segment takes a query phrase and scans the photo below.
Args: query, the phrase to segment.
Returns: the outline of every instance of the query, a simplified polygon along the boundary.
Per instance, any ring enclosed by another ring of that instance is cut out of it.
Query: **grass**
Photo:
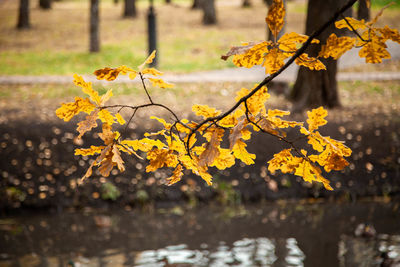
[[[146,19],[147,1],[139,1],[138,9],[139,15],[137,19],[122,19],[122,0],[118,6],[113,5],[111,1],[102,2],[100,14],[101,40],[102,52],[95,54],[88,54],[88,5],[86,1],[76,1],[66,0],[59,2],[54,2],[53,9],[49,11],[44,11],[34,6],[31,9],[31,22],[32,26],[31,30],[19,31],[15,30],[15,25],[17,18],[17,1],[5,0],[0,6],[0,75],[32,75],[55,74],[69,75],[73,73],[88,74],[101,67],[123,65],[134,66],[140,64],[147,54]],[[228,51],[231,45],[239,45],[242,41],[260,40],[264,39],[266,34],[266,26],[265,21],[266,7],[261,1],[254,1],[254,8],[240,8],[240,1],[222,2],[218,9],[219,22],[217,26],[202,26],[201,21],[201,11],[189,9],[190,1],[176,1],[173,6],[156,2],[158,36],[159,68],[164,71],[177,72],[187,72],[231,67],[232,63],[220,60],[220,56]],[[288,31],[302,31],[302,15],[290,17]]]
[[[143,61],[147,54],[146,19],[148,1],[138,1],[138,19],[122,19],[122,0],[118,5],[114,5],[112,0],[106,0],[101,2],[101,45],[102,49],[100,53],[88,53],[88,1],[66,0],[54,2],[52,11],[44,11],[32,4],[31,9],[31,30],[17,31],[15,27],[17,16],[18,1],[4,0],[0,3],[0,75],[70,75],[74,73],[88,74],[101,67],[125,65],[135,67]],[[266,30],[265,17],[267,10],[261,0],[253,0],[253,8],[240,8],[241,0],[217,1],[217,9],[219,22],[217,26],[202,26],[201,21],[202,12],[190,10],[191,0],[175,0],[172,5],[165,5],[162,0],[155,1],[157,11],[159,68],[166,72],[179,73],[232,67],[233,63],[220,60],[220,56],[228,51],[231,45],[237,45],[244,41],[257,41],[265,38]],[[306,9],[306,2],[288,2],[287,31],[303,32]],[[395,9],[386,10],[379,25],[387,24],[399,29],[399,12]],[[378,7],[386,4],[386,0],[373,1],[373,16],[377,11]],[[393,8],[400,6],[399,0]]]

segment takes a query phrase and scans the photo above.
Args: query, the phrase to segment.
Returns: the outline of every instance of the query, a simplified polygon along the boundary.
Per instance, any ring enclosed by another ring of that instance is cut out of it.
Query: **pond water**
[[[289,201],[227,208],[214,206],[209,206],[188,210],[178,207],[167,210],[160,209],[150,212],[119,210],[104,212],[89,210],[78,212],[65,212],[61,214],[37,213],[0,218],[0,266],[181,266],[376,266],[380,266],[384,263],[394,263],[400,256],[400,203],[387,202],[327,203],[304,203]]]

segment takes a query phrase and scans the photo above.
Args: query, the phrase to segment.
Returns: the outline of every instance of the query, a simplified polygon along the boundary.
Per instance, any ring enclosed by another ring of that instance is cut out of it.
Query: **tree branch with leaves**
[[[93,173],[93,168],[97,166],[101,176],[108,176],[115,166],[121,172],[125,170],[125,163],[122,158],[123,153],[140,158],[143,154],[149,162],[146,168],[146,172],[153,172],[163,168],[171,168],[171,175],[166,182],[171,185],[181,180],[186,169],[206,180],[208,185],[212,185],[212,176],[208,171],[213,167],[222,170],[232,167],[237,161],[249,165],[254,164],[256,155],[247,151],[247,144],[255,133],[260,132],[267,134],[286,144],[287,148],[274,155],[267,163],[269,172],[291,173],[301,177],[308,182],[321,182],[327,190],[333,190],[328,179],[324,178],[323,173],[342,170],[349,164],[346,159],[353,152],[342,142],[321,134],[318,129],[327,123],[326,118],[328,112],[322,106],[307,112],[308,117],[305,123],[285,119],[291,112],[266,108],[270,96],[266,85],[293,63],[318,71],[326,68],[319,58],[324,57],[338,58],[353,47],[362,46],[360,56],[365,57],[367,63],[376,63],[388,57],[385,42],[389,39],[400,43],[400,36],[397,30],[391,29],[387,26],[375,29],[374,25],[381,13],[370,22],[360,21],[347,17],[337,20],[345,10],[351,7],[357,0],[351,0],[334,14],[331,18],[310,36],[293,33],[287,33],[278,39],[277,37],[282,27],[285,13],[282,0],[275,0],[270,8],[266,21],[275,37],[273,41],[251,42],[232,47],[222,59],[226,60],[231,56],[235,65],[249,68],[255,65],[263,65],[268,76],[252,89],[242,88],[236,94],[236,103],[225,112],[206,105],[192,105],[192,112],[201,119],[196,120],[182,119],[169,107],[153,100],[148,89],[148,85],[166,89],[173,86],[160,78],[164,73],[146,66],[155,58],[155,50],[136,70],[126,66],[98,69],[94,73],[99,80],[114,81],[120,75],[129,75],[130,80],[140,79],[147,101],[139,105],[106,105],[107,101],[112,97],[112,89],[101,96],[92,88],[92,84],[84,81],[81,76],[75,75],[74,82],[89,98],[76,97],[74,102],[63,103],[56,113],[58,117],[67,121],[82,112],[89,114],[78,125],[79,138],[98,126],[98,120],[102,125],[102,131],[99,135],[104,145],[75,149],[75,155],[96,156],[82,179],[90,177]],[[126,139],[126,131],[140,109],[162,108],[172,116],[171,122],[154,116],[149,117],[159,122],[163,128],[159,131],[152,133],[145,133],[143,139]],[[317,36],[333,22],[339,28],[347,27],[354,31],[361,31],[353,37],[338,37],[332,34],[317,57],[311,57],[303,52],[311,43],[318,42]],[[286,136],[289,129],[298,130],[298,136],[292,140]],[[131,111],[127,122],[120,113],[123,109]],[[308,146],[299,147],[299,140],[307,140]],[[116,130],[117,126],[124,127],[122,134]]]

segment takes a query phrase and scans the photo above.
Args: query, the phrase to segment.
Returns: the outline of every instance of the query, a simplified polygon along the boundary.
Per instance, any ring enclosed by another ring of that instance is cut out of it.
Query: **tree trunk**
[[[18,29],[26,29],[30,28],[29,11],[29,0],[20,0],[19,11],[18,21],[17,26]]]
[[[307,108],[311,108],[319,106],[325,106],[331,108],[340,106],[340,101],[338,95],[336,75],[337,71],[337,61],[330,59],[322,60],[328,70],[320,71],[312,71],[304,67],[300,67],[296,81],[290,95],[290,97],[293,102],[293,111],[297,112]],[[317,0],[309,0],[308,7],[306,25],[306,34],[309,35],[326,21],[338,9],[345,3],[345,0],[327,0],[323,1]],[[311,56],[316,56],[320,50],[322,42],[323,45],[332,32],[339,33],[332,23],[321,35],[317,37],[321,42],[320,44],[314,44],[309,47],[306,52]]]
[[[242,7],[251,7],[252,5],[251,0],[243,0],[242,3]]]
[[[171,2],[171,0],[165,0],[166,5],[167,4],[170,4]]]
[[[357,13],[357,17],[359,20],[364,19],[364,20],[369,21],[370,17],[370,10],[367,4],[367,0],[359,0],[358,3],[359,3]]]
[[[206,25],[213,25],[217,24],[217,20],[215,4],[215,0],[201,0],[201,4],[203,12],[203,24]]]
[[[193,0],[193,5],[192,3],[191,9],[199,9],[200,7],[200,0]]]
[[[118,4],[119,0],[113,0],[113,2],[116,6]]]
[[[40,0],[39,3],[39,7],[43,9],[51,9],[51,0]]]
[[[124,10],[123,17],[128,18],[135,18],[137,16],[136,1],[134,0],[124,0]]]
[[[90,46],[89,51],[92,52],[99,52],[100,50],[99,28],[99,0],[90,0]]]

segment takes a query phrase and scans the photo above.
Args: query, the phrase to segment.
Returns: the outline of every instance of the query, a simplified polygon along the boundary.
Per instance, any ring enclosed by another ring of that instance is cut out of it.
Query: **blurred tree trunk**
[[[336,75],[337,71],[337,60],[326,59],[322,60],[328,70],[318,71],[312,71],[304,67],[300,67],[296,81],[290,95],[290,97],[293,102],[293,111],[297,112],[306,108],[310,108],[319,106],[323,106],[331,108],[340,106],[340,102],[338,94]],[[317,0],[309,0],[308,4],[306,24],[306,35],[309,35],[317,29],[321,25],[326,22],[327,19],[347,1],[343,0],[327,0],[323,1]],[[332,23],[322,34],[317,37],[320,41],[320,44],[314,44],[309,47],[306,52],[311,56],[317,56],[322,44],[324,44],[331,33],[339,33]]]
[[[200,7],[200,1],[202,0],[193,0],[193,5],[192,3],[191,9],[199,9]]]
[[[206,25],[213,25],[217,24],[217,20],[215,4],[215,0],[201,0],[201,5],[203,12],[203,24]]]
[[[370,10],[367,4],[367,0],[359,0],[358,3],[357,17],[359,20],[364,19],[365,21],[369,21],[370,17]]]
[[[170,4],[171,2],[171,0],[165,0],[166,5],[167,4]]]
[[[243,0],[242,3],[242,7],[251,7],[252,5],[251,0]]]
[[[19,11],[17,26],[18,29],[26,29],[30,28],[29,11],[29,0],[20,0]]]
[[[135,18],[137,16],[136,1],[134,0],[124,0],[124,10],[123,17],[128,18]]]
[[[89,51],[92,52],[99,52],[100,50],[99,26],[99,0],[90,0],[90,46]]]
[[[120,0],[113,0],[114,4],[117,5],[119,1]]]
[[[40,0],[39,3],[39,7],[43,9],[51,9],[51,0]]]

